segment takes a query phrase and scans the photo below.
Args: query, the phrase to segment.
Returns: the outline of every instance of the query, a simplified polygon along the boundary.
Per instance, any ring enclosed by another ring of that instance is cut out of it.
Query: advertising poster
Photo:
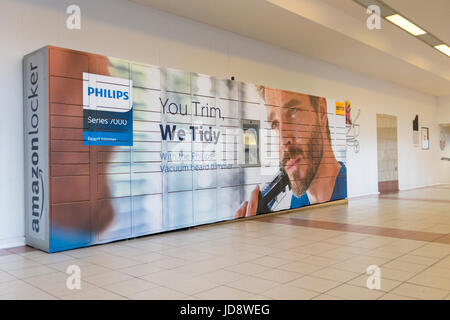
[[[48,125],[49,183],[49,252],[57,251],[220,221],[234,219],[343,199],[347,197],[345,110],[336,104],[335,100],[183,71],[48,46],[48,123],[42,119],[39,125]]]

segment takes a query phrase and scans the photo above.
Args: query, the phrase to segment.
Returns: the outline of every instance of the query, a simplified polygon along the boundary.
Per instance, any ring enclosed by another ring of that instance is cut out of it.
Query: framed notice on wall
[[[422,146],[422,150],[429,150],[429,128],[423,127],[421,128]]]
[[[445,133],[441,128],[440,137],[440,147],[441,151],[444,151],[446,146],[446,137]]]

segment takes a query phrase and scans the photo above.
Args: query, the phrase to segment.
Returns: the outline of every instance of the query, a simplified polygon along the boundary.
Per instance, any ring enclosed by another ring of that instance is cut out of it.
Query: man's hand
[[[252,216],[255,216],[257,213],[258,204],[258,200],[260,192],[259,185],[257,185],[253,191],[251,193],[249,201],[244,201],[241,205],[240,207],[235,214],[235,219]]]

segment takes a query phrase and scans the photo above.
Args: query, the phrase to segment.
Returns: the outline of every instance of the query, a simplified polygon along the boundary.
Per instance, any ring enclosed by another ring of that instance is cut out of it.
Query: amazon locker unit
[[[25,213],[27,244],[48,252],[54,252],[248,216],[301,207],[317,203],[307,191],[312,181],[322,186],[328,195],[321,202],[345,199],[347,195],[346,166],[345,115],[334,100],[189,72],[56,47],[48,46],[25,56],[23,60],[24,99]],[[248,202],[254,192],[258,192],[258,202]]]

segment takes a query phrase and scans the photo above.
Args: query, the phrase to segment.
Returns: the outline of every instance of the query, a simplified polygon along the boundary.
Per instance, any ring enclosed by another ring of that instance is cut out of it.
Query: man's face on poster
[[[280,164],[289,177],[292,190],[295,196],[299,197],[305,193],[308,189],[315,176],[323,155],[324,145],[324,129],[326,130],[327,123],[324,119],[323,112],[326,118],[326,103],[325,99],[302,94],[267,88],[265,91],[265,98],[268,114],[268,118],[271,128],[278,131],[279,137],[279,152]],[[322,105],[325,103],[325,111]]]

